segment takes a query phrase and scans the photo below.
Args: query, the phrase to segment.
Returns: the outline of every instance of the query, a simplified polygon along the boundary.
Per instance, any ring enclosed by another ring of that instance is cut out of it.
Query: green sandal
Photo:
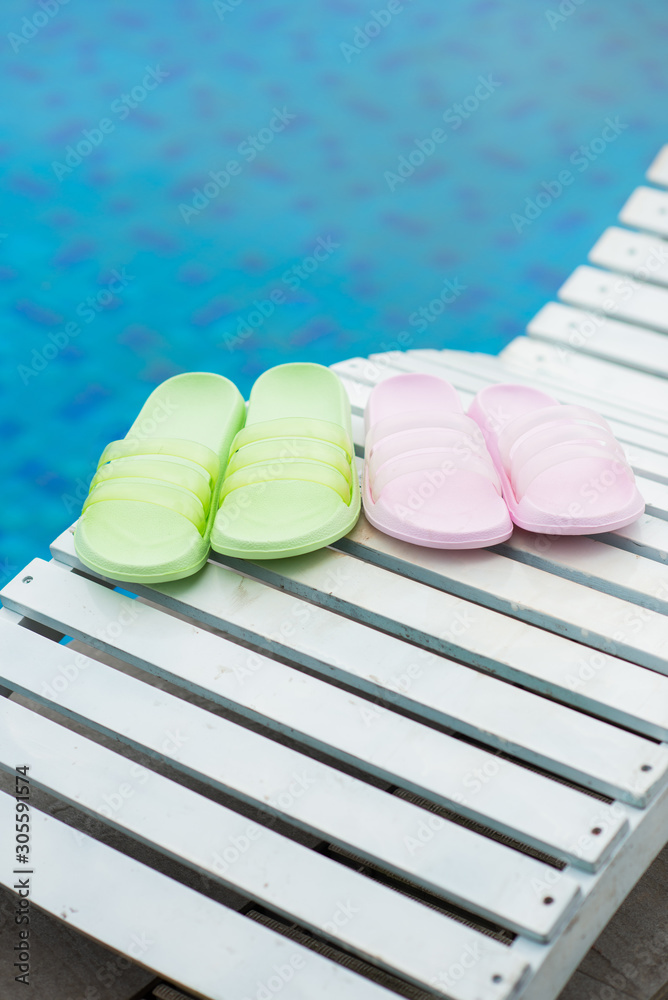
[[[166,380],[151,393],[124,440],[111,442],[104,450],[75,531],[75,548],[80,561],[97,573],[115,580],[153,584],[186,577],[200,569],[208,559],[210,534],[217,507],[222,475],[232,440],[245,422],[244,400],[234,384],[220,375],[205,373],[187,373]]]
[[[352,440],[350,404],[338,377],[328,368],[310,362],[279,365],[260,376],[252,389],[246,424],[232,442],[227,470],[220,493],[220,505],[210,541],[213,550],[229,556],[254,559],[274,559],[305,553],[330,544],[352,530],[360,514],[360,494]]]

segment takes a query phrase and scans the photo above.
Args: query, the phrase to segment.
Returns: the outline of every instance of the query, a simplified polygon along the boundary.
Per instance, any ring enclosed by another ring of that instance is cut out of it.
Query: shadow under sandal
[[[513,522],[527,531],[555,534],[587,534],[611,531],[630,524],[644,512],[644,503],[622,449],[605,420],[593,410],[580,406],[559,404],[557,400],[539,390],[524,386],[500,384],[487,387],[477,394],[468,412],[483,430],[490,452],[501,477],[505,497]]]
[[[371,524],[388,535],[423,546],[447,549],[469,549],[501,543],[511,535],[512,526],[502,494],[500,481],[477,424],[464,414],[457,392],[447,381],[432,375],[406,374],[390,378],[377,385],[370,395],[365,412],[366,437],[363,494],[365,515]]]
[[[218,374],[187,373],[166,380],[151,393],[125,439],[112,442],[104,449],[75,532],[75,548],[80,561],[97,573],[115,580],[153,584],[183,578],[199,570],[208,559],[210,534],[216,510],[221,477],[232,441],[246,419],[243,398],[234,384]]]
[[[337,376],[326,367],[309,363],[291,363],[272,368],[259,377],[251,392],[246,425],[235,438],[220,495],[220,506],[211,537],[212,548],[221,554],[248,559],[273,559],[306,553],[334,542],[354,528],[360,512],[359,483],[355,466],[349,400]]]

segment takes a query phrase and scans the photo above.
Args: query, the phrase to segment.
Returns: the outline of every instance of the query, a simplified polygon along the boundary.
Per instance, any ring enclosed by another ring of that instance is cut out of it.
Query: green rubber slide
[[[269,559],[301,554],[327,545],[351,531],[360,514],[360,493],[353,448],[349,400],[337,376],[325,366],[309,363],[291,363],[274,367],[259,377],[252,390],[245,427],[235,437],[220,494],[221,501],[211,537],[211,547],[219,553],[240,558]]]
[[[218,506],[218,496],[232,441],[245,422],[244,400],[233,383],[220,375],[207,373],[187,373],[166,380],[151,393],[124,440],[111,442],[104,450],[75,532],[75,548],[80,561],[98,573],[116,580],[151,584],[184,578],[200,569],[208,558],[211,529]]]

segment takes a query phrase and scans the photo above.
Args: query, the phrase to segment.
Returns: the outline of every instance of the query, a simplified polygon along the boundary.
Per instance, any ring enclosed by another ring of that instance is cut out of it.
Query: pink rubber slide
[[[589,534],[615,530],[631,523],[643,513],[645,506],[621,447],[604,419],[591,409],[574,405],[562,405],[545,393],[527,386],[499,384],[487,387],[477,394],[468,412],[481,428],[503,485],[503,493],[514,523],[529,531],[554,534]]]
[[[365,410],[366,445],[363,484],[363,503],[366,516],[370,523],[388,535],[423,546],[448,549],[468,549],[496,544],[510,537],[512,526],[502,494],[502,486],[477,424],[465,415],[456,392],[448,382],[432,375],[402,374],[379,383],[372,391]]]

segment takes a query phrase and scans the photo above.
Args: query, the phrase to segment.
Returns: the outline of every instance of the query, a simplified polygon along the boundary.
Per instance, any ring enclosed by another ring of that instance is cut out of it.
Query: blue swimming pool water
[[[2,1],[1,22],[3,213],[0,223],[2,500],[0,522],[0,578],[11,576],[74,518],[95,460],[107,441],[123,435],[151,386],[185,369],[217,370],[236,380],[245,394],[262,369],[289,359],[326,362],[394,347],[446,346],[495,352],[517,335],[609,224],[667,136],[668,20],[663,2],[440,0],[310,0],[292,4],[273,0],[97,0]],[[525,224],[527,201],[548,190],[563,169],[573,178],[536,219]],[[429,304],[445,289],[450,301],[439,316]]]

